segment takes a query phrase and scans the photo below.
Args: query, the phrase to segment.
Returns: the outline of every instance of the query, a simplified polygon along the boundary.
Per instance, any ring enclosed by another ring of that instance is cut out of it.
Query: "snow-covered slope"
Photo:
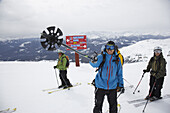
[[[137,43],[124,48],[120,49],[121,53],[124,55],[125,59],[126,60],[133,61],[131,62],[139,60],[144,61],[148,61],[146,60],[150,59],[151,56],[153,56],[153,51],[154,47],[158,46],[162,47],[163,51],[163,54],[165,58],[168,56],[170,56],[170,39],[164,39],[160,40],[159,38],[159,40],[149,39],[150,40],[146,40],[138,42]]]
[[[92,113],[94,105],[94,87],[87,85],[87,83],[92,81],[95,76],[95,69],[88,64],[84,64],[82,63],[80,67],[75,67],[75,63],[71,63],[68,72],[68,77],[73,84],[79,82],[83,84],[70,90],[66,90],[50,94],[42,91],[43,89],[57,87],[57,84],[55,72],[52,66],[56,65],[56,62],[42,61],[40,62],[0,62],[0,97],[0,110],[11,108],[17,108],[16,113]],[[121,113],[138,113],[142,112],[144,106],[139,107],[137,108],[132,105],[134,104],[128,104],[127,101],[139,98],[144,98],[148,94],[149,84],[149,73],[145,74],[145,75],[138,89],[140,92],[133,94],[134,88],[129,88],[130,83],[136,87],[143,73],[142,70],[147,67],[147,62],[139,62],[137,63],[125,64],[123,68],[124,77],[128,82],[124,81],[126,90],[124,94],[119,97],[118,102],[121,106]],[[131,46],[121,49],[122,53],[125,55],[133,54],[134,51],[142,51],[149,56],[152,56],[152,46],[160,44],[163,48],[163,51],[165,55],[169,48],[168,41],[170,40],[160,40],[157,42],[154,40],[148,40],[143,42],[143,41]],[[164,99],[153,103],[149,103],[145,111],[147,113],[169,113],[170,109],[170,99]],[[162,95],[170,94],[170,77],[169,73],[170,67],[170,57],[165,57],[167,61],[167,76],[165,77],[164,86],[162,91]],[[107,99],[106,97],[103,107],[103,112],[107,111],[108,107]],[[145,46],[148,45],[148,47]],[[58,70],[57,73],[58,76]]]

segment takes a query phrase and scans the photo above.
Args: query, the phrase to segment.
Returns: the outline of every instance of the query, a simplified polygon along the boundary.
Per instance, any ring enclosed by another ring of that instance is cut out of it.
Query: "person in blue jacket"
[[[107,98],[109,105],[109,113],[117,113],[117,89],[116,91],[117,85],[121,90],[123,94],[124,92],[124,86],[122,72],[122,67],[120,59],[117,57],[117,53],[115,50],[115,44],[113,41],[109,41],[105,46],[104,50],[102,54],[97,56],[97,61],[95,62],[90,61],[90,65],[95,68],[100,67],[97,74],[95,78],[95,105],[93,111],[93,113],[102,113],[102,108],[105,94],[107,97]],[[103,65],[102,67],[100,66],[103,60],[105,60]],[[104,57],[105,55],[105,59]]]

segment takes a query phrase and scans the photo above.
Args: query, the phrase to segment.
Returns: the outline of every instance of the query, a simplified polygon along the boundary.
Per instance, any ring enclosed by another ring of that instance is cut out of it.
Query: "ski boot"
[[[150,97],[148,94],[145,98],[145,100],[149,100],[153,97]]]
[[[65,87],[65,85],[60,85],[58,88],[60,89],[61,88]]]
[[[158,97],[154,96],[148,100],[153,101],[157,100],[162,99],[162,97]]]

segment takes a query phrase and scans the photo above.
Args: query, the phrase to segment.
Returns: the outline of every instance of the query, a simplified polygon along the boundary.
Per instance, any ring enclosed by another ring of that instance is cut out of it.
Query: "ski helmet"
[[[162,48],[158,46],[154,48],[154,54],[159,53],[159,54],[162,53]]]
[[[154,53],[156,50],[160,50],[162,53],[162,48],[158,46],[154,47]]]

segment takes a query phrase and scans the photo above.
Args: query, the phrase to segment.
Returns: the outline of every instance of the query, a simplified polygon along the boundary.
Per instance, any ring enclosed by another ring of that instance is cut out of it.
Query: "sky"
[[[165,32],[170,31],[170,0],[0,0],[0,38],[13,37],[30,37],[32,36],[39,37],[41,32],[50,26],[55,26],[61,28],[65,35],[74,34],[78,34],[82,32],[95,31],[111,31],[116,32],[129,31],[150,32],[148,31]]]

